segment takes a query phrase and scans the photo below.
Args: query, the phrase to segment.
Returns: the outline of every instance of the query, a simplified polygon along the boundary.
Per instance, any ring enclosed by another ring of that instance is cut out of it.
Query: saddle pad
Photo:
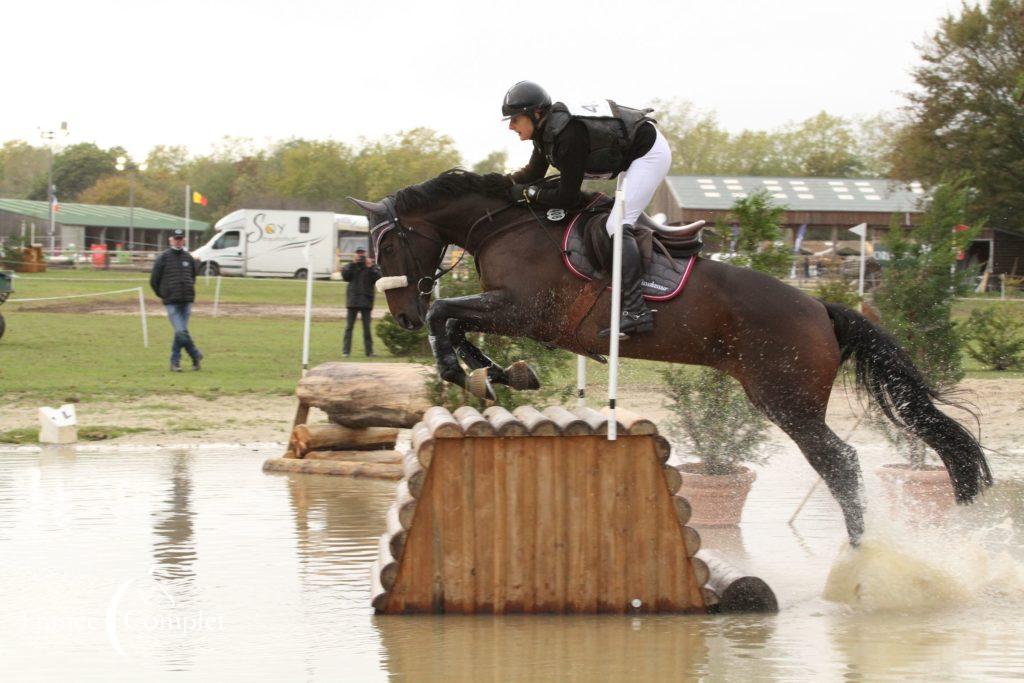
[[[697,261],[696,255],[676,259],[670,258],[656,249],[647,249],[640,247],[644,268],[641,284],[644,298],[650,301],[666,301],[678,296],[685,286]],[[606,216],[594,216],[588,220],[580,218],[587,213],[581,213],[573,216],[564,231],[562,243],[563,261],[569,270],[578,277],[588,281],[600,278],[603,273],[587,256],[587,242],[586,231],[591,230],[605,230]]]

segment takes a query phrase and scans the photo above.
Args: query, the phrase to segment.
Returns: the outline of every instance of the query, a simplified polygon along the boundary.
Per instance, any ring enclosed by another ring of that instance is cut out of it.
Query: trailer
[[[214,226],[216,233],[205,245],[195,250],[192,255],[200,262],[200,271],[213,275],[222,274],[261,277],[286,277],[305,278],[311,263],[314,277],[326,278],[338,270],[339,247],[365,244],[368,224],[365,216],[338,214],[331,212],[259,209],[239,209],[220,219]]]

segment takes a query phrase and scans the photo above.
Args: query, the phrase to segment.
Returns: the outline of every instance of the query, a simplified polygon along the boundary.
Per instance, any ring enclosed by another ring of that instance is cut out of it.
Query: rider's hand
[[[509,194],[510,200],[514,202],[529,201],[526,193],[530,186],[524,184],[514,183],[509,190]]]

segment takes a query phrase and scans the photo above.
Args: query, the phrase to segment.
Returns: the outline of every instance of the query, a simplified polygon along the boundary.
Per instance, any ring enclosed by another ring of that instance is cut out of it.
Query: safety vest
[[[555,165],[553,157],[556,138],[572,120],[577,120],[584,124],[588,132],[590,143],[585,172],[588,177],[612,177],[625,170],[625,162],[639,126],[654,119],[647,116],[653,109],[635,109],[619,105],[610,100],[597,100],[593,102],[569,105],[559,101],[552,105],[545,119],[541,137],[542,150],[550,165]]]

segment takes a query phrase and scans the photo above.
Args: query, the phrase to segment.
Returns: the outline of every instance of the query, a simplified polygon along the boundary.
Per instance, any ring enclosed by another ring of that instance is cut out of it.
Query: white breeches
[[[656,139],[651,149],[643,156],[633,161],[627,170],[618,177],[627,179],[625,201],[624,224],[635,225],[636,221],[641,213],[651,201],[657,188],[667,175],[671,165],[672,156],[668,143],[656,126]],[[618,224],[618,200],[617,198],[606,225],[607,233],[612,236]]]

